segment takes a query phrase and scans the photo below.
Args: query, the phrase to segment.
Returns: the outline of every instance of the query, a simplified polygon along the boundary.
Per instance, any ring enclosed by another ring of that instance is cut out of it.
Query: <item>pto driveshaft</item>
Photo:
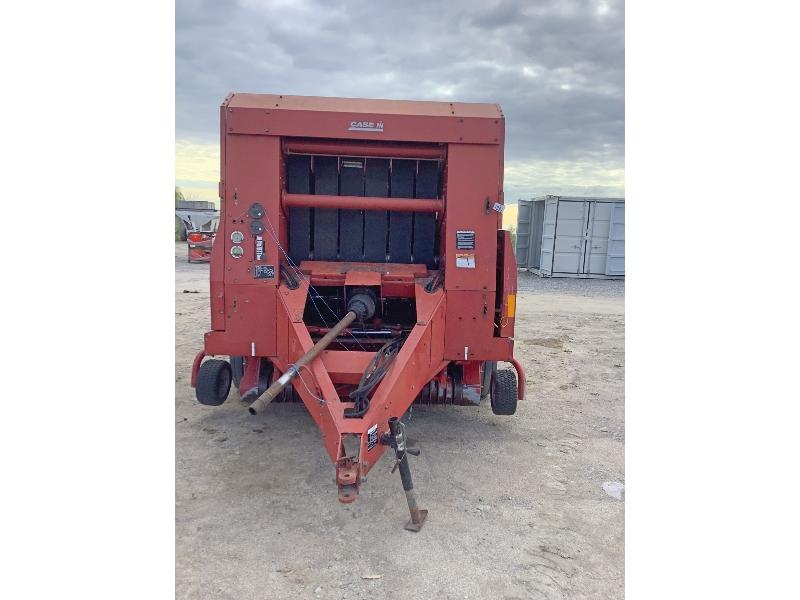
[[[359,316],[351,310],[322,338],[304,355],[286,370],[283,375],[270,386],[262,396],[252,403],[248,409],[251,415],[255,415],[262,411],[285,387],[289,383],[299,374],[301,369],[305,367],[310,363],[335,340],[337,336]]]

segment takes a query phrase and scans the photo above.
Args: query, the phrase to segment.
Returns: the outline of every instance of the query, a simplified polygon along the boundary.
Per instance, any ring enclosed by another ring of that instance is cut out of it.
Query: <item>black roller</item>
[[[354,210],[339,210],[339,253],[342,261],[363,261],[364,233],[364,211]],[[365,182],[365,159],[354,157],[342,157],[340,161],[340,196],[364,196]]]
[[[388,213],[384,211],[365,211],[364,224],[364,260],[368,262],[385,262],[387,253],[388,221]],[[389,197],[389,159],[375,158],[366,158],[365,185],[365,197]]]
[[[431,268],[435,268],[435,238],[436,216],[431,213],[414,212],[413,217],[413,246],[412,251],[414,263],[424,264]],[[415,198],[439,198],[439,161],[430,161],[420,160],[418,164],[415,187]]]
[[[389,262],[402,263],[410,263],[412,255],[412,213],[390,211],[389,224]],[[391,197],[404,198],[414,198],[414,180],[417,161],[411,160],[393,159],[391,167],[390,190]]]
[[[312,209],[306,208],[290,208],[289,213],[289,255],[292,260],[297,263],[310,258],[311,250],[311,237]],[[287,192],[294,194],[310,194],[312,181],[311,166],[311,155],[289,155],[286,162],[287,174]]]
[[[313,243],[313,255],[315,260],[336,260],[338,253],[339,231],[338,209],[322,209],[318,208],[314,212]],[[329,156],[315,156],[313,165],[314,175],[314,193],[318,195],[338,195],[338,158]]]

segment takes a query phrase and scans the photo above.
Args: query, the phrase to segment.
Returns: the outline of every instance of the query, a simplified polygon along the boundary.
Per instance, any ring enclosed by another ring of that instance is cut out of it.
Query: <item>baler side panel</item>
[[[221,238],[212,245],[210,273],[210,285],[209,289],[210,295],[211,323],[211,329],[217,331],[221,331],[225,329],[225,298],[223,274],[225,245]]]
[[[220,180],[219,184],[220,206],[220,221],[217,233],[218,238],[212,246],[210,269],[210,289],[211,329],[218,331],[225,330],[224,283],[224,260],[226,249],[226,244],[222,242],[225,234],[224,219],[227,194],[225,189],[226,173],[226,123],[227,105],[233,94],[229,94],[220,108]]]
[[[446,290],[473,290],[494,291],[496,283],[496,234],[499,214],[493,210],[486,210],[487,199],[490,204],[500,201],[499,177],[498,169],[500,145],[449,144],[448,153],[446,212],[446,231],[442,252],[445,256],[445,286]],[[475,232],[475,250],[457,248],[457,231]],[[474,256],[474,267],[457,266],[470,263],[462,257],[462,262],[457,264],[457,254]]]
[[[495,306],[495,292],[449,290],[447,294],[448,298],[448,310],[445,316],[445,330],[444,335],[445,343],[444,358],[450,360],[490,360],[492,347],[489,343],[493,337]]]
[[[251,285],[235,285],[229,285],[225,298],[225,306],[227,322],[226,331],[226,354],[233,356],[261,356],[274,357],[276,353],[276,331],[274,319],[276,299],[276,289],[271,286]]]
[[[270,236],[270,225],[278,227],[280,209],[278,199],[281,194],[281,158],[279,138],[268,136],[245,136],[228,134],[226,142],[227,177],[226,192],[228,196],[217,237],[226,248],[225,257],[225,278],[228,283],[247,283],[277,287],[277,269],[279,252]],[[268,279],[254,279],[252,269],[255,258],[255,236],[251,233],[250,226],[252,220],[247,212],[253,203],[259,203],[266,209],[266,216],[261,220],[266,230],[262,236],[264,240],[264,255],[259,263],[276,266],[275,277]],[[231,246],[230,235],[233,230],[241,231],[245,238],[241,245],[245,254],[240,258],[234,258],[229,251]],[[282,240],[282,246],[287,247],[286,240]]]
[[[225,194],[214,252],[221,261],[222,270],[212,265],[212,280],[221,271],[225,281],[225,294],[223,299],[226,336],[224,345],[228,355],[275,356],[277,351],[274,315],[276,314],[276,287],[278,283],[278,250],[272,240],[270,226],[279,229],[279,207],[275,199],[280,197],[281,185],[281,166],[280,139],[268,136],[225,135]],[[266,231],[259,236],[263,255],[259,261],[256,255],[257,236],[249,229],[253,220],[247,211],[255,202],[265,207],[266,215],[261,221]],[[229,251],[233,245],[229,237],[234,230],[244,234],[244,240],[240,245],[244,252],[242,258],[234,258]],[[255,265],[273,266],[273,278],[255,278]]]

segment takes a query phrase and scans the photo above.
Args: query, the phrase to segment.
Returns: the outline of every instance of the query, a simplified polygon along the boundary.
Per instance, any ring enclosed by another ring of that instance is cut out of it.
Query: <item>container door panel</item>
[[[625,205],[622,203],[614,203],[612,210],[609,231],[608,250],[605,271],[607,275],[625,275]]]
[[[605,275],[608,247],[609,230],[613,204],[608,202],[590,202],[589,233],[584,264],[584,273]]]
[[[521,268],[528,268],[532,266],[529,260],[531,244],[533,205],[531,201],[520,200],[518,204],[517,233],[516,247],[515,251],[517,264]]]
[[[533,205],[533,222],[531,238],[531,260],[532,264],[535,269],[541,269],[542,248],[543,230],[545,206],[545,202],[535,202]]]
[[[548,276],[552,274],[554,258],[553,255],[555,239],[556,221],[558,206],[558,202],[557,198],[549,197],[544,201],[544,211],[542,231],[541,254],[540,262],[541,266],[541,273]]]
[[[586,202],[566,201],[561,200],[558,204],[557,222],[555,236],[553,267],[553,273],[564,273],[581,274],[584,256],[587,211],[588,207]]]

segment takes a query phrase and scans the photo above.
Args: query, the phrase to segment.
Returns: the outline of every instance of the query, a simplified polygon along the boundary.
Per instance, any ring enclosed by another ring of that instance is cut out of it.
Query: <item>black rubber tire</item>
[[[232,373],[230,364],[227,361],[215,359],[211,359],[201,364],[197,377],[196,388],[196,398],[201,404],[209,406],[218,406],[224,403],[229,393],[232,381]]]
[[[230,362],[232,373],[232,380],[235,388],[238,390],[241,379],[244,373],[245,365],[245,358],[241,356],[230,356]]]
[[[491,392],[491,385],[494,373],[496,372],[497,365],[496,361],[487,361],[483,363],[483,373],[481,385],[481,400],[483,400],[490,396]]]
[[[517,397],[518,389],[515,371],[505,369],[496,371],[492,380],[491,399],[491,406],[492,410],[495,415],[511,415],[515,414],[517,403]]]

